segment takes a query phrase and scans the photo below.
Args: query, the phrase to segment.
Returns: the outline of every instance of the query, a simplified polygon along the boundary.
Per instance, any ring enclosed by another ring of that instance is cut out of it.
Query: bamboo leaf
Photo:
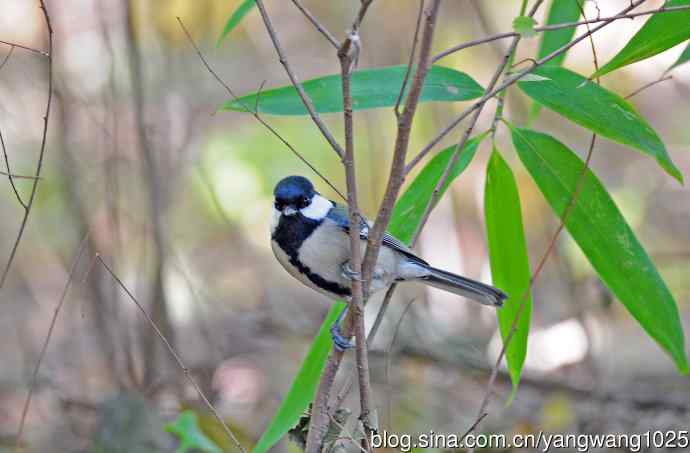
[[[509,295],[502,308],[497,311],[499,326],[502,338],[505,343],[517,316],[516,329],[506,349],[505,357],[513,388],[511,400],[517,390],[526,355],[532,303],[530,289],[530,270],[520,204],[519,192],[512,170],[501,156],[499,151],[494,149],[487,167],[484,205],[492,278],[493,284],[502,289]],[[520,310],[525,293],[524,307]]]
[[[217,45],[220,45],[222,42],[231,32],[244,18],[254,7],[256,4],[255,0],[244,0],[234,11],[227,21],[221,34],[218,39]]]
[[[361,110],[384,107],[391,107],[395,105],[407,66],[402,65],[360,70],[352,74],[351,86],[353,102],[353,110]],[[420,102],[438,101],[451,102],[468,100],[480,97],[484,91],[480,85],[465,73],[441,66],[433,66],[428,73],[421,95]],[[252,109],[257,105],[259,113],[279,115],[307,115],[308,112],[294,87],[292,85],[249,94],[238,99],[226,102],[221,109],[246,112],[246,107]],[[343,112],[341,77],[339,73],[309,80],[303,83],[304,89],[313,102],[318,113]]]
[[[551,136],[526,129],[511,128],[513,143],[521,160],[556,214],[562,219],[576,192],[577,196],[564,225],[602,280],[644,329],[671,357],[681,373],[688,374],[688,364],[685,351],[684,334],[675,300],[649,257],[604,187],[595,175],[589,170],[584,171],[584,162],[572,151]]]
[[[532,73],[542,78],[518,82],[519,88],[534,100],[574,122],[602,136],[622,144],[629,146],[655,158],[661,167],[669,174],[682,183],[683,176],[671,160],[662,141],[646,120],[635,110],[633,106],[621,97],[574,72],[561,67],[540,67]]]
[[[690,38],[690,9],[684,10],[654,13],[630,40],[618,54],[596,72],[592,77],[600,76],[633,63],[649,58],[665,51]],[[690,6],[690,0],[667,0],[663,6],[667,7]]]

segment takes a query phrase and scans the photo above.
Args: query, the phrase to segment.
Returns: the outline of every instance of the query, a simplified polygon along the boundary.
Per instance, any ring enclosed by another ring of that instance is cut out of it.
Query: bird
[[[271,247],[277,260],[289,274],[305,285],[332,299],[349,301],[351,297],[351,281],[360,276],[353,272],[350,263],[350,222],[347,207],[328,199],[317,192],[310,180],[302,176],[287,176],[275,185],[271,225]],[[390,234],[385,232],[370,284],[369,294],[373,294],[387,288],[395,282],[412,281],[423,283],[489,306],[500,307],[508,296],[498,288],[440,269],[433,267],[402,242]],[[344,350],[352,346],[351,341],[340,334],[340,325],[347,310],[343,310],[331,329],[331,335],[337,349]],[[360,218],[360,244],[364,252],[372,223],[366,219]]]

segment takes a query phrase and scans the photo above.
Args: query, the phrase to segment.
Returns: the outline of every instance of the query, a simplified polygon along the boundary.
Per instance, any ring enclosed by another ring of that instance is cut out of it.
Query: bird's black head
[[[311,203],[313,198],[316,193],[312,184],[308,179],[301,176],[290,176],[281,180],[276,186],[274,190],[275,208],[279,211],[289,215],[302,209],[308,207]]]

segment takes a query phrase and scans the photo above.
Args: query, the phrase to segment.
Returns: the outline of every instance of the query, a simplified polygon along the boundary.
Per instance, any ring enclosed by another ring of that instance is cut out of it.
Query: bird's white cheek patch
[[[273,207],[272,212],[271,229],[271,233],[273,234],[279,223],[281,214],[275,207]]]
[[[315,220],[321,220],[326,217],[326,216],[333,206],[332,202],[325,198],[317,194],[313,198],[311,204],[305,208],[301,209],[300,212],[306,217]]]

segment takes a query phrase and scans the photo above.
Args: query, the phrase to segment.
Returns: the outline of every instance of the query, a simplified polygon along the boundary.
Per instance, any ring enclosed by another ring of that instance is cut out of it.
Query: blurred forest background
[[[228,95],[205,69],[175,18],[179,15],[217,72],[238,94],[288,83],[256,10],[221,45],[215,45],[226,19],[239,2],[228,0],[64,0],[47,2],[54,30],[54,96],[43,171],[28,226],[0,296],[0,451],[11,451],[33,370],[80,242],[88,230],[88,242],[40,370],[23,438],[28,451],[173,451],[176,440],[162,429],[184,407],[195,409],[207,434],[229,450],[230,445],[140,312],[93,257],[98,252],[150,312],[200,384],[246,446],[255,441],[274,413],[328,308],[329,301],[293,280],[276,262],[268,244],[272,189],[277,180],[290,174],[314,175],[248,114],[217,111]],[[690,384],[595,276],[585,258],[564,231],[535,288],[532,334],[523,379],[512,406],[504,406],[511,389],[507,373],[500,373],[485,432],[642,432],[649,429],[687,429],[690,424]],[[371,356],[372,379],[382,427],[397,432],[465,432],[474,419],[500,345],[494,311],[436,291],[403,285],[390,309]],[[595,149],[592,167],[609,189],[675,295],[686,330],[690,324],[690,194],[641,155],[602,139]],[[488,140],[433,214],[417,248],[434,265],[490,282],[482,207],[485,168],[490,146]],[[47,89],[46,58],[35,53],[0,44],[0,126],[13,174],[33,175],[39,153]],[[690,64],[673,71],[673,78],[637,94],[632,101],[660,134],[681,171],[690,176]],[[416,1],[376,0],[360,32],[364,43],[359,68],[407,63],[418,5]],[[389,108],[355,114],[361,203],[368,216],[375,214],[385,186],[396,122]],[[269,1],[267,6],[293,66],[303,80],[340,71],[333,50],[289,1]],[[467,0],[445,0],[434,46],[436,52],[462,41],[510,29],[520,2]],[[516,159],[503,129],[498,144],[516,164],[532,264],[539,259],[558,224],[545,201]],[[307,116],[265,118],[338,187],[345,187],[342,167]],[[45,50],[47,37],[38,1],[4,0],[0,6],[0,39]],[[659,77],[683,49],[678,48],[604,78],[603,85],[624,96]],[[466,72],[485,85],[509,43],[498,41],[446,57],[440,64]],[[0,256],[4,267],[24,213],[5,175],[0,179]],[[413,127],[412,154],[467,104],[423,104]],[[643,23],[644,18],[618,22],[593,36],[600,61],[607,61]],[[583,156],[590,141],[589,133],[544,110],[535,127],[555,134]],[[360,3],[303,1],[340,38]],[[566,66],[586,75],[593,71],[591,50],[586,40],[569,53]],[[506,115],[518,125],[526,121],[529,102],[517,89],[509,91]],[[629,0],[609,0],[586,3],[587,16],[611,15]],[[516,61],[535,53],[537,38],[522,41]],[[333,131],[342,134],[341,115],[324,115]],[[27,199],[32,180],[16,179],[19,195]],[[373,298],[366,312],[370,324],[381,298]],[[479,121],[478,131],[490,126],[492,107]],[[330,188],[316,182],[322,192],[334,198]],[[294,448],[282,441],[278,452]],[[445,142],[458,141],[460,130]]]

